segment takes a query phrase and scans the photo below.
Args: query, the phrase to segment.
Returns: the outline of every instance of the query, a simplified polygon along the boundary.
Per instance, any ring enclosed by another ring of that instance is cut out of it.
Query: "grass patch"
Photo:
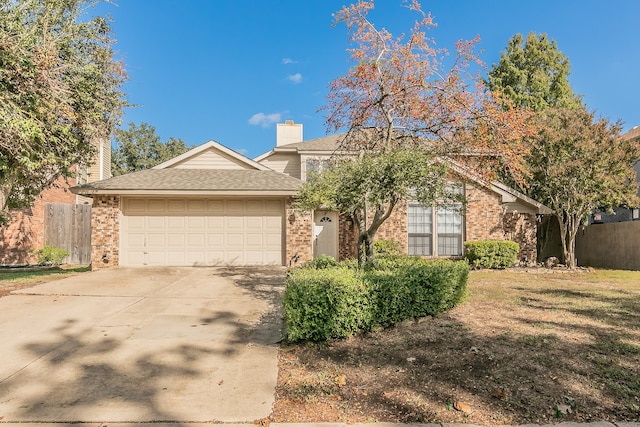
[[[12,268],[0,269],[0,284],[8,284],[15,283],[22,284],[35,283],[33,284],[43,283],[51,280],[60,279],[78,274],[87,272],[92,270],[90,266],[69,266],[67,267],[52,267],[41,269],[17,268]]]
[[[336,412],[325,422],[407,422],[468,423],[484,425],[546,424],[557,422],[558,408],[568,405],[573,411],[562,414],[562,421],[586,422],[599,421],[619,422],[640,420],[640,272],[603,270],[569,273],[526,273],[507,271],[472,271],[469,276],[468,295],[464,302],[446,313],[343,340],[332,340],[321,346],[292,345],[283,347],[279,376],[298,386],[290,388],[279,378],[273,420],[279,422],[314,422],[329,406]],[[348,380],[345,387],[329,388],[330,382],[318,382],[317,378],[332,378],[335,372],[343,372]],[[444,401],[469,403],[472,413],[446,409]],[[291,398],[313,395],[315,401],[294,407],[287,403]],[[428,414],[425,419],[415,414]]]

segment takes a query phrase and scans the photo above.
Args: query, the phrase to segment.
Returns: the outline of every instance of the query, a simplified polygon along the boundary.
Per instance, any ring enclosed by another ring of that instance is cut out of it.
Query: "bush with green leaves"
[[[438,314],[453,307],[462,301],[465,297],[469,268],[467,263],[463,261],[439,260],[424,260],[419,258],[399,257],[385,266],[379,265],[377,269],[367,271],[364,276],[369,287],[375,314],[373,320],[374,324],[382,326],[390,326],[404,320]]]
[[[51,266],[55,266],[60,265],[62,261],[65,257],[69,256],[69,252],[61,248],[51,245],[46,245],[41,249],[32,251],[32,253],[37,259],[37,264],[42,266],[46,265]]]
[[[317,341],[323,341],[332,338],[343,338],[370,327],[371,308],[367,289],[358,270],[339,267],[317,268],[300,268],[292,270],[288,276],[284,298],[284,315],[287,327],[287,340],[292,341],[306,340]]]
[[[485,240],[481,241],[469,241],[464,243],[465,251],[465,257],[474,268],[479,268],[500,269],[512,266],[516,261],[519,250],[519,246],[516,242],[504,240]]]
[[[322,269],[331,267],[335,267],[339,265],[338,261],[334,257],[327,255],[320,255],[315,257],[310,261],[303,265],[304,268],[311,268]]]
[[[387,239],[379,239],[374,242],[374,251],[375,255],[380,256],[397,256],[401,254],[401,247],[399,242],[395,240]]]
[[[321,341],[331,338],[343,338],[376,326],[389,326],[407,319],[437,314],[451,308],[463,300],[465,294],[469,268],[465,261],[436,260],[425,260],[417,257],[398,256],[381,258],[374,268],[363,270],[358,268],[355,263],[323,268],[300,268],[292,270],[287,280],[284,301],[285,318],[287,326],[287,340],[292,341],[306,340]]]

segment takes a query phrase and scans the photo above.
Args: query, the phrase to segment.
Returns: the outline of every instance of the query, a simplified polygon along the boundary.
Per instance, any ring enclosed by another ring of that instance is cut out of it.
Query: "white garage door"
[[[248,265],[283,264],[283,230],[284,204],[282,200],[262,199],[257,200],[166,198],[132,198],[123,198],[120,240],[120,265],[127,266],[156,265],[174,266],[215,265]]]

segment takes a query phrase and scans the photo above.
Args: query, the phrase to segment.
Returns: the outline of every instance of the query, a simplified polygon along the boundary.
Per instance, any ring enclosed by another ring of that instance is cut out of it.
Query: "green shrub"
[[[469,241],[464,243],[465,249],[465,257],[474,268],[489,268],[494,269],[511,267],[516,261],[517,255],[519,251],[519,246],[516,242],[503,240],[485,240],[483,241]]]
[[[367,272],[365,279],[370,289],[374,309],[373,323],[382,326],[389,326],[407,319],[437,314],[453,307],[462,301],[465,295],[469,269],[467,263],[463,261],[437,260],[433,261],[416,258],[404,257],[395,259],[392,265]]]
[[[32,251],[32,255],[36,256],[38,265],[48,265],[52,266],[56,265],[60,265],[62,261],[65,257],[69,256],[69,252],[61,248],[51,245],[45,245],[42,249]]]
[[[451,308],[463,300],[465,295],[469,268],[465,261],[436,260],[424,260],[417,257],[398,256],[384,258],[374,268],[363,271],[357,269],[357,264],[351,262],[347,268],[344,262],[338,267],[293,269],[288,277],[284,298],[284,309],[287,326],[287,340],[292,341],[305,340],[320,341],[332,338],[343,338],[375,326],[389,326],[407,319],[436,314]]]
[[[321,269],[305,268],[295,269],[288,275],[284,297],[284,314],[287,327],[287,340],[292,341],[304,340],[321,341],[331,338],[340,338],[347,337],[361,330],[369,329],[371,312],[367,290],[362,281],[361,275],[357,270],[338,267]]]
[[[323,269],[331,267],[335,267],[339,265],[338,261],[334,257],[327,255],[320,255],[315,257],[310,261],[304,264],[305,269],[306,268]]]
[[[374,251],[375,255],[384,256],[397,256],[401,254],[401,249],[400,244],[398,241],[387,239],[379,239],[374,242]]]

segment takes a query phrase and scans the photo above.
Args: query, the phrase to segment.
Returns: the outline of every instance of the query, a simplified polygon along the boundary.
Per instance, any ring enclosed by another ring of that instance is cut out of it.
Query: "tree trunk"
[[[560,227],[560,235],[563,248],[564,263],[568,268],[573,269],[576,267],[575,251],[575,240],[580,222],[581,215],[563,213],[560,215],[555,214],[558,219]]]

